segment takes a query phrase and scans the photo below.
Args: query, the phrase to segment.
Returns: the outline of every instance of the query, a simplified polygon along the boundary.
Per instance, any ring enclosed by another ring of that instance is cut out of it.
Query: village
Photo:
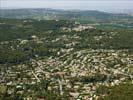
[[[133,84],[133,67],[132,69],[133,63],[133,55],[129,55],[126,50],[114,50],[96,49],[98,50],[92,49],[76,50],[72,47],[76,45],[76,42],[72,42],[70,45],[66,44],[66,49],[62,48],[57,52],[57,56],[53,56],[47,57],[42,59],[37,56],[37,59],[32,59],[27,63],[15,65],[12,65],[5,70],[4,66],[1,66],[1,70],[0,74],[1,78],[0,83],[4,85],[2,86],[5,88],[5,92],[7,88],[7,94],[13,94],[15,90],[11,87],[15,87],[17,89],[16,93],[21,94],[23,94],[25,90],[28,93],[33,93],[34,91],[30,89],[28,90],[25,85],[30,85],[34,86],[39,83],[41,83],[44,79],[48,82],[45,88],[46,90],[50,91],[57,92],[62,96],[67,93],[69,95],[69,99],[72,100],[98,100],[99,96],[101,96],[96,93],[98,87],[102,86],[106,86],[109,87],[118,85],[122,83],[125,83],[129,81]],[[31,36],[31,40],[38,43],[43,43],[41,38],[40,40],[37,36]],[[55,40],[52,41],[55,42],[61,39],[68,39],[71,37],[64,36],[64,38],[60,38]],[[30,40],[20,40],[20,45],[26,43]],[[25,100],[32,100],[32,97],[25,97]],[[78,36],[74,36],[73,38],[79,38]],[[38,100],[45,100],[40,98],[36,99]],[[99,36],[98,39],[95,40],[99,40]],[[7,87],[4,87],[6,85]]]
[[[119,86],[122,84],[129,84],[133,85],[133,65],[132,40],[132,36],[128,30],[126,36],[125,33],[126,31],[113,30],[98,28],[96,27],[101,25],[99,24],[81,24],[77,22],[73,24],[68,22],[69,21],[64,22],[56,20],[57,21],[47,21],[41,22],[41,20],[37,21],[31,20],[24,20],[20,23],[16,22],[15,26],[11,26],[11,29],[16,29],[15,38],[10,39],[10,34],[6,35],[9,40],[0,41],[0,51],[1,49],[0,58],[0,100],[100,100],[99,98],[108,96],[110,94],[107,92],[103,92],[105,88],[110,88]],[[16,37],[17,32],[21,32],[25,34],[20,38]],[[100,87],[104,87],[102,92],[103,93],[98,92]],[[24,27],[21,31],[17,29]],[[6,25],[7,23],[1,23],[2,25]],[[129,37],[130,37],[129,41],[125,38]],[[7,28],[10,26],[7,24]],[[124,38],[126,42],[123,42]]]

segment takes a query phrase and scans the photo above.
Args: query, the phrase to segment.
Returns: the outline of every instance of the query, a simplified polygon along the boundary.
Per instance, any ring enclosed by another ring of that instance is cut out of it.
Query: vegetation
[[[12,10],[13,13],[8,13],[11,11],[0,10],[2,13],[0,21],[0,88],[0,100],[21,100],[30,99],[35,100],[40,99],[45,100],[74,100],[79,99],[83,100],[95,98],[96,100],[97,96],[99,100],[132,100],[133,96],[132,94],[133,88],[132,84],[129,83],[132,81],[132,76],[133,38],[133,31],[131,27],[132,25],[132,17],[127,15],[119,15],[98,12],[96,11],[73,12],[51,11],[53,10],[43,11],[48,15],[47,17],[40,14],[43,10],[39,9],[39,14],[34,13],[29,15],[28,14],[33,12],[31,10],[27,10],[21,9],[19,13],[17,10]],[[53,12],[55,12],[57,16],[53,16]],[[53,19],[51,20],[40,20],[42,19]],[[19,15],[23,15],[22,17],[18,18]],[[124,25],[122,28],[120,24]],[[129,20],[124,20],[127,18]],[[131,20],[131,23],[128,21]]]
[[[112,87],[108,87],[102,86],[98,89],[97,88],[97,93],[103,96],[104,97],[99,98],[99,100],[132,100],[133,96],[132,92],[133,90],[133,85],[131,84],[120,84],[122,85]]]

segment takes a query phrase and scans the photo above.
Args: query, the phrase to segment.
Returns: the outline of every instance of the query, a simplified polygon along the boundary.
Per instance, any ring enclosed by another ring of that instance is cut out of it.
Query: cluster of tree
[[[98,74],[91,76],[77,77],[76,77],[72,79],[72,82],[76,82],[79,81],[77,82],[89,83],[102,82],[106,80],[108,78],[104,75],[102,74]]]
[[[38,57],[49,56],[51,54],[45,45],[43,44],[27,43],[29,44],[22,45],[16,48],[14,46],[12,50],[10,47],[9,45],[9,47],[4,45],[2,47],[1,45],[0,52],[0,62],[1,64],[5,64],[6,62],[6,64],[11,63],[19,63],[24,62],[31,59],[31,58]]]
[[[133,85],[131,84],[122,84],[118,86],[108,87],[104,86],[100,86],[97,90],[97,94],[101,96],[100,98],[98,99],[101,100],[132,100],[133,96],[133,92],[132,94],[133,89]],[[104,94],[104,97],[102,97],[103,96]]]
[[[40,20],[42,21],[34,20],[27,19],[25,20],[5,19],[0,19],[0,41],[9,41],[15,39],[22,39],[29,38],[29,36],[33,35],[33,34],[41,37],[46,35],[43,34],[43,33],[50,30],[54,31],[58,30],[62,27],[71,27],[73,26],[73,22],[62,20],[58,21],[54,20]]]
[[[83,48],[87,48],[98,49],[112,49],[119,50],[126,49],[132,51],[133,49],[133,45],[131,45],[133,42],[133,30],[120,29],[119,31],[119,29],[113,30],[114,34],[114,36],[112,36],[111,30],[102,30],[96,29],[95,31],[95,29],[91,31],[90,30],[88,31],[83,31],[77,34],[81,37],[80,43],[74,47],[79,49]],[[99,39],[100,40],[97,40],[93,37],[98,37]],[[102,36],[101,40],[99,37],[99,36]],[[118,33],[115,33],[116,32]]]

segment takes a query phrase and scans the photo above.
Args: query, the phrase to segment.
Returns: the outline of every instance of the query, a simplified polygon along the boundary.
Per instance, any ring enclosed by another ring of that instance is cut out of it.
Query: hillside
[[[131,29],[115,26],[109,26],[101,24],[98,26],[94,24],[78,24],[74,21],[66,20],[46,20],[24,19],[12,19],[2,18],[0,21],[0,86],[0,100],[22,100],[26,99],[37,100],[87,100],[116,100],[116,98],[119,100],[132,100],[133,96],[132,94],[133,88],[133,29]]]
[[[108,22],[117,21],[117,22],[121,21],[122,23],[122,21],[126,22],[124,21],[129,21],[133,19],[133,17],[125,14],[114,14],[108,13],[97,11],[92,11],[94,10],[86,11],[88,10],[84,11],[74,10],[69,11],[65,10],[61,10],[45,9],[1,9],[0,12],[0,17],[3,18],[13,18],[22,19],[26,18],[33,19],[31,18],[35,19],[52,20],[54,19],[59,20],[74,20],[82,22],[92,22],[90,23],[97,22]]]

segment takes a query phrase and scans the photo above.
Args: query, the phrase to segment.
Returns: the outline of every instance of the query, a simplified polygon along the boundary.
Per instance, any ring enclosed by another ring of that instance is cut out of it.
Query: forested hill
[[[61,10],[45,9],[1,9],[0,12],[0,17],[3,18],[16,18],[20,19],[27,18],[36,19],[40,19],[49,20],[56,19],[61,20],[59,19],[68,20],[75,20],[83,22],[104,22],[121,21],[125,21],[129,20],[127,21],[133,20],[133,16],[125,15],[127,14],[116,14],[108,13],[97,11],[92,11],[94,10],[90,11],[89,10],[84,11],[72,10],[71,11]]]

